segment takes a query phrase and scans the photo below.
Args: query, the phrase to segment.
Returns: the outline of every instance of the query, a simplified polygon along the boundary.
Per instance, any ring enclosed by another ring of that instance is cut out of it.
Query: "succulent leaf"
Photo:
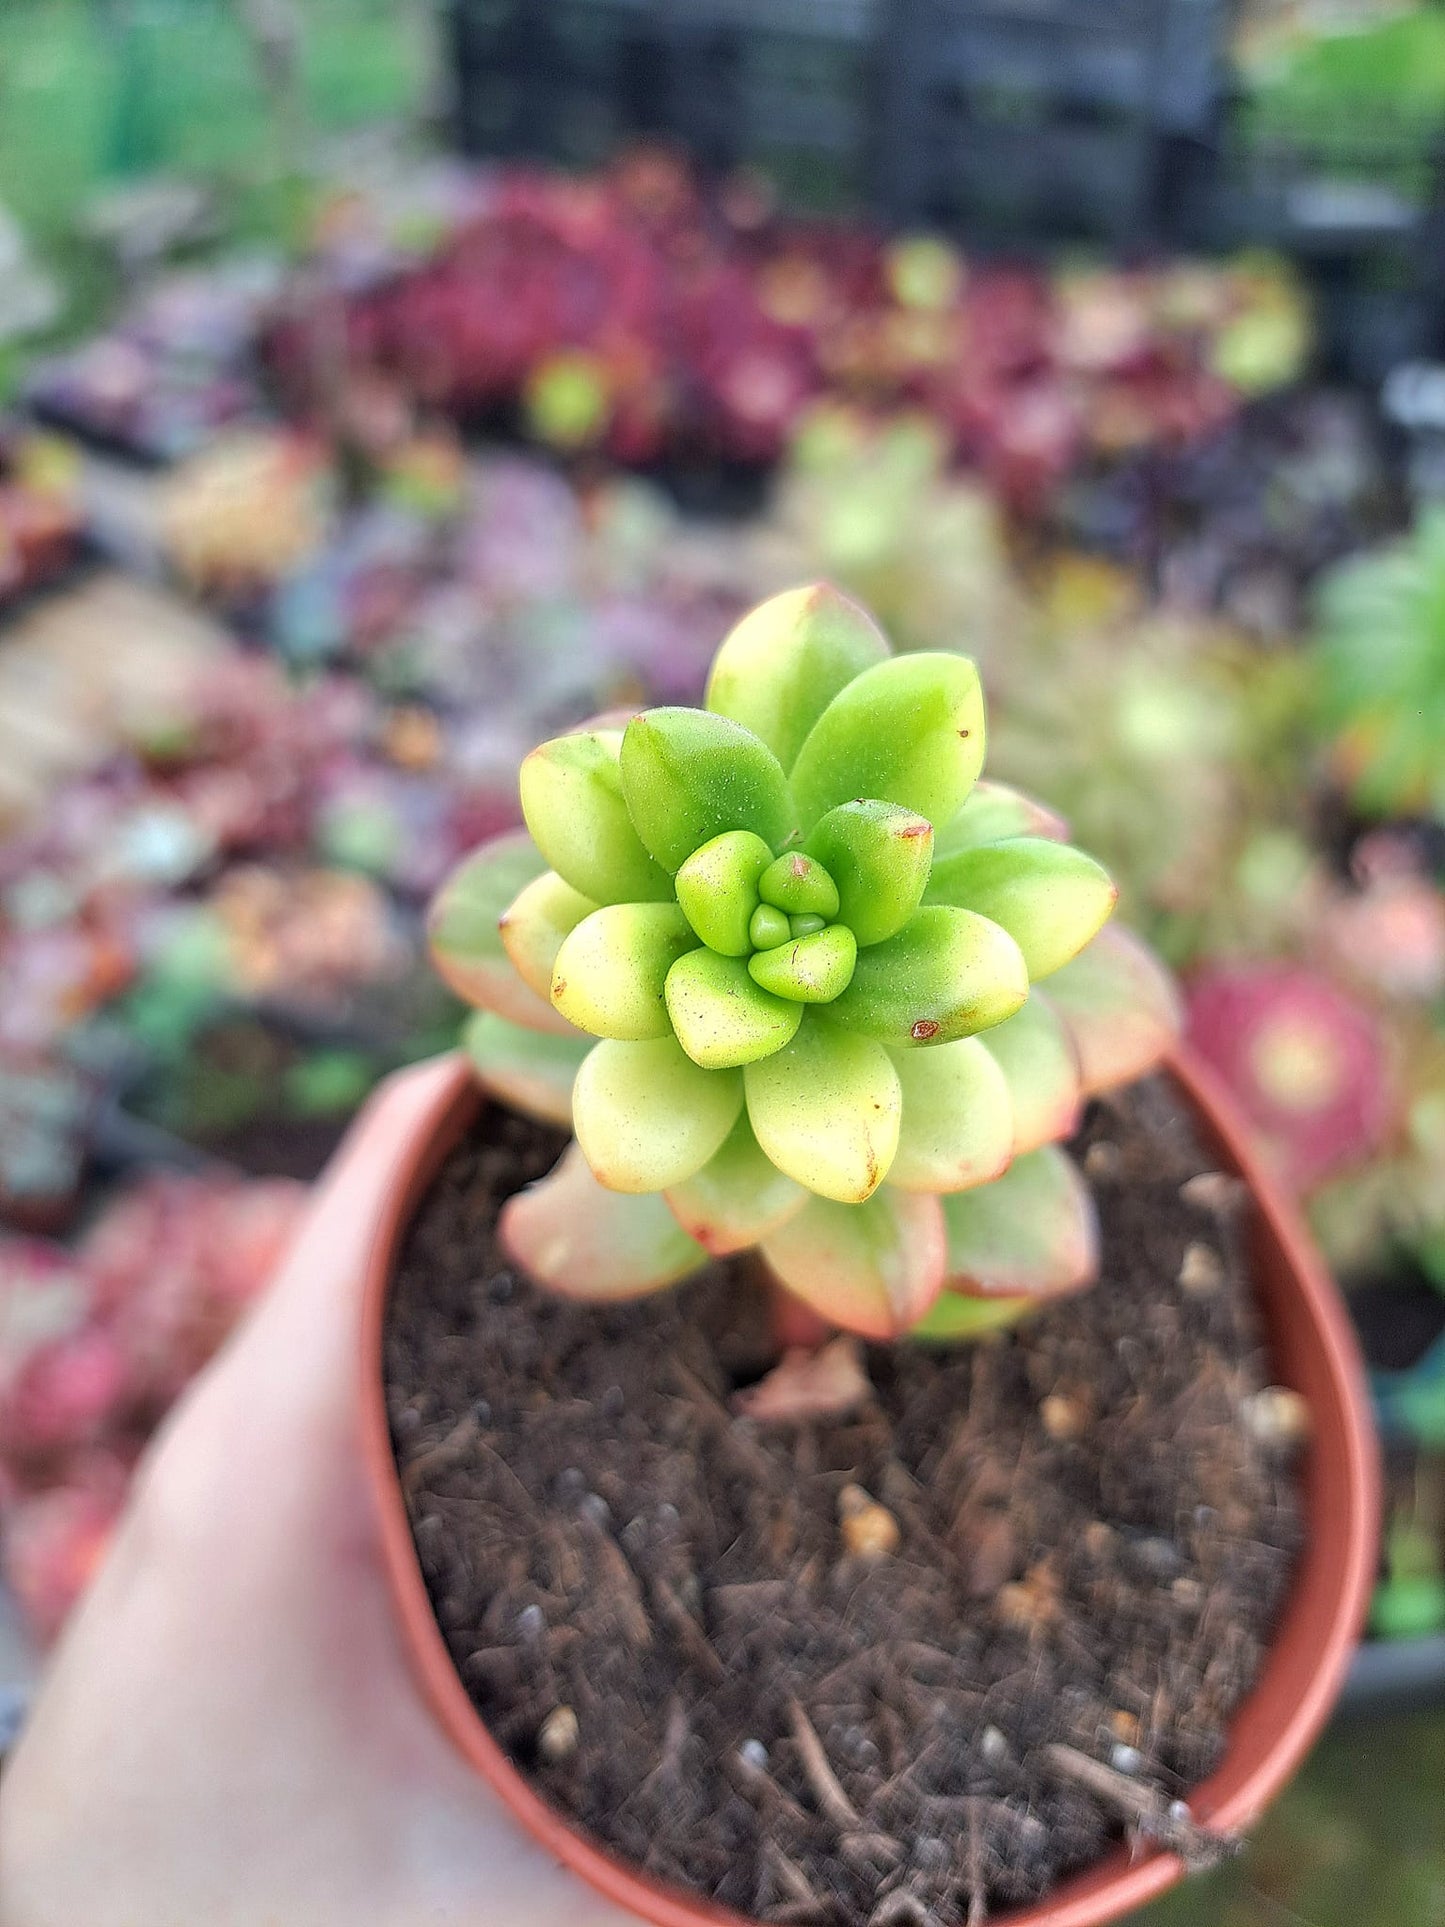
[[[722,956],[703,947],[679,959],[668,973],[665,989],[667,1009],[677,1040],[694,1063],[710,1071],[746,1065],[784,1046],[800,1028],[803,1006],[773,996],[754,981],[746,961]]]
[[[666,1191],[667,1202],[684,1229],[715,1258],[749,1248],[803,1208],[811,1194],[777,1168],[759,1146],[744,1109],[726,1141],[710,1161],[692,1177]]]
[[[775,851],[797,836],[797,816],[784,772],[767,745],[740,724],[704,711],[674,707],[650,709],[633,719],[623,736],[620,767],[627,808],[645,846],[666,870],[675,873],[699,847],[725,831],[751,830]]]
[[[947,1232],[947,1289],[965,1296],[1043,1299],[1069,1293],[1092,1281],[1098,1269],[1098,1228],[1092,1197],[1071,1159],[1052,1145],[1019,1158],[993,1183],[943,1198],[942,1206]]]
[[[776,995],[802,1003],[827,1004],[836,998],[851,979],[858,952],[853,934],[845,925],[836,924],[771,949],[757,951],[748,961],[749,973],[757,984]]]
[[[935,855],[937,859],[991,843],[1022,836],[1066,840],[1068,832],[1065,820],[1021,791],[990,779],[980,779],[956,815],[936,832]]]
[[[520,770],[521,805],[529,830],[550,865],[576,889],[597,903],[673,900],[672,878],[648,853],[628,813],[619,765],[623,733],[607,729],[564,735],[542,745],[525,757]]]
[[[827,584],[818,584],[777,594],[743,617],[721,644],[713,663],[706,695],[706,708],[743,724],[769,746],[785,770],[791,767],[811,728],[833,697],[860,673],[891,655],[882,631],[860,607]]]
[[[989,1031],[978,1043],[995,1061],[1006,1080],[1013,1117],[1012,1153],[1017,1156],[1066,1139],[1075,1130],[1083,1100],[1079,1060],[1063,1021],[1044,996],[1031,994],[1026,1004],[1014,1016]]]
[[[806,832],[829,810],[857,798],[880,799],[912,810],[932,823],[950,820],[961,806],[982,768],[985,740],[983,697],[976,669],[970,660],[955,655],[921,653],[884,661],[851,681],[821,714],[804,743],[791,772],[792,791]]]
[[[569,1129],[573,1123],[572,1096],[577,1071],[591,1047],[591,1040],[574,1031],[568,1036],[546,1034],[519,1027],[489,1011],[476,1011],[465,1021],[460,1041],[483,1088],[496,1098],[526,1114]]]
[[[839,901],[836,915],[851,929],[859,947],[879,943],[899,932],[921,903],[933,858],[934,834],[926,818],[896,804],[873,800],[854,800],[840,805],[823,815],[806,838],[805,849],[821,862],[836,886]]]
[[[907,1334],[910,1338],[931,1343],[963,1342],[985,1334],[1009,1328],[1037,1307],[1038,1300],[1028,1297],[1004,1297],[988,1298],[966,1297],[956,1292],[944,1290],[921,1320]]]
[[[1078,1057],[1085,1095],[1093,1095],[1143,1076],[1160,1061],[1180,1033],[1183,1013],[1176,985],[1160,961],[1133,933],[1118,925],[1109,925],[1071,962],[1050,978],[1045,999],[1063,1019]]]
[[[593,1175],[579,1146],[571,1143],[552,1173],[506,1201],[499,1218],[499,1240],[513,1261],[549,1289],[566,1296],[601,1302],[637,1298],[667,1287],[706,1263],[707,1253],[683,1231],[661,1196],[626,1196],[604,1188]]]
[[[772,905],[760,903],[754,911],[749,924],[750,945],[758,951],[767,951],[789,941],[792,935],[791,920],[786,913]]]
[[[1079,953],[1107,921],[1117,899],[1117,888],[1101,865],[1068,844],[1021,836],[957,853],[936,862],[923,900],[929,904],[950,904],[976,911],[1009,932],[1023,953],[1031,981],[1048,976]]]
[[[460,998],[533,1030],[570,1035],[572,1027],[520,978],[505,950],[499,930],[500,918],[521,889],[545,869],[545,861],[525,830],[501,835],[478,848],[458,867],[435,898],[428,917],[429,944],[434,963],[443,980]]]
[[[524,886],[499,919],[498,928],[501,942],[518,975],[535,994],[551,1002],[552,973],[557,954],[566,936],[599,906],[572,887],[554,871],[547,870]]]
[[[739,1074],[704,1071],[671,1036],[639,1042],[605,1041],[594,1046],[578,1070],[573,1093],[573,1124],[578,1141],[597,1180],[611,1190],[633,1193],[662,1191],[694,1175],[716,1154],[734,1126],[743,1104],[743,1082]]]
[[[910,1191],[948,1193],[992,1181],[1007,1167],[1013,1152],[1014,1126],[1008,1086],[1003,1072],[979,1040],[967,1038],[928,1050],[899,1050],[892,1058],[902,1086],[902,1121],[897,1152],[889,1172],[889,1185]]]
[[[898,1336],[921,1319],[942,1289],[946,1244],[940,1200],[932,1195],[906,1193],[886,1186],[860,1205],[849,1205],[818,1197],[761,1241],[762,1255],[785,1288],[832,1323],[871,1339],[884,1340]]]
[[[827,919],[835,918],[839,909],[839,894],[833,879],[816,859],[800,851],[792,851],[778,857],[761,876],[758,883],[758,893],[763,902],[790,914],[818,914]]]
[[[888,1053],[872,1040],[838,1031],[813,1012],[787,1046],[748,1065],[744,1073],[748,1114],[758,1142],[776,1166],[810,1190],[838,1202],[856,1204],[871,1196],[888,1172],[897,1147],[901,1110],[901,1085]]]
[[[750,830],[733,830],[720,834],[693,851],[679,869],[676,878],[677,899],[697,935],[713,950],[726,956],[747,957],[752,947],[748,925],[759,905],[758,880],[774,859],[770,846]]]
[[[554,1006],[581,1030],[602,1038],[635,1041],[669,1035],[671,1027],[664,997],[668,971],[681,956],[697,947],[697,936],[677,903],[610,904],[583,917],[558,948],[549,990]]]
[[[999,925],[969,910],[944,906],[925,907],[896,936],[860,951],[849,987],[829,1006],[829,1019],[843,1026],[897,1047],[948,1043],[1003,1021],[1021,1006],[1029,993],[1025,959],[1014,941]]]

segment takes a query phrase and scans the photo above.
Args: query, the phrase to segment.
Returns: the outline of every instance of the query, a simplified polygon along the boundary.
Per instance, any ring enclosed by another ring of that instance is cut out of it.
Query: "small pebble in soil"
[[[1225,1214],[1236,1208],[1246,1195],[1246,1189],[1241,1180],[1219,1171],[1207,1171],[1193,1175],[1180,1186],[1180,1196],[1188,1204],[1216,1214]]]
[[[1224,1267],[1217,1253],[1207,1244],[1195,1240],[1187,1246],[1178,1274],[1178,1282],[1182,1291],[1190,1297],[1203,1298],[1215,1295],[1222,1287],[1225,1281]]]
[[[981,1736],[979,1750],[985,1762],[991,1765],[997,1765],[1009,1757],[1009,1746],[1005,1736],[998,1727],[990,1725],[985,1728]]]
[[[602,1530],[610,1526],[612,1516],[611,1509],[606,1500],[598,1493],[588,1492],[580,1499],[578,1511]]]
[[[769,1763],[768,1748],[757,1738],[748,1738],[739,1749],[742,1758],[748,1765],[760,1771],[765,1771]]]
[[[1111,1716],[1109,1724],[1115,1739],[1125,1745],[1135,1745],[1139,1736],[1139,1721],[1136,1715],[1124,1709],[1118,1709]]]
[[[546,1625],[545,1614],[539,1605],[532,1603],[523,1608],[517,1617],[516,1624],[518,1635],[527,1642],[534,1642],[542,1637]]]
[[[1143,1757],[1139,1749],[1131,1745],[1120,1743],[1111,1748],[1110,1762],[1115,1771],[1132,1776],[1137,1774],[1143,1763]]]
[[[884,1559],[896,1551],[901,1539],[901,1532],[895,1516],[860,1486],[850,1483],[843,1487],[837,1499],[841,1536],[846,1549],[852,1556],[866,1560]]]
[[[1088,1423],[1089,1413],[1081,1400],[1062,1393],[1053,1393],[1042,1400],[1039,1409],[1041,1423],[1048,1436],[1057,1441],[1065,1441],[1077,1438],[1083,1433]]]
[[[566,1762],[576,1753],[580,1735],[578,1715],[570,1706],[560,1705],[548,1714],[538,1733],[537,1745],[539,1756],[549,1764],[558,1765]]]
[[[1263,1444],[1274,1446],[1289,1446],[1302,1442],[1309,1436],[1311,1425],[1308,1404],[1300,1394],[1283,1386],[1269,1386],[1248,1396],[1243,1402],[1241,1410],[1244,1422],[1254,1437]]]
[[[1181,1573],[1185,1563],[1184,1555],[1173,1541],[1158,1535],[1148,1535],[1134,1541],[1130,1548],[1131,1560],[1143,1573],[1156,1580],[1171,1581]]]
[[[1092,1179],[1104,1181],[1116,1176],[1120,1163],[1120,1154],[1117,1146],[1108,1140],[1100,1139],[1089,1146],[1083,1161],[1085,1172]]]

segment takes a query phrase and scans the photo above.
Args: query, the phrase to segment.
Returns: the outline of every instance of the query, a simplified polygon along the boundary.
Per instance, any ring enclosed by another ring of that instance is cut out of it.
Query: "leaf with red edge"
[[[940,1199],[928,1194],[911,1194],[886,1186],[860,1205],[845,1205],[815,1196],[799,1214],[760,1242],[761,1253],[784,1287],[836,1326],[872,1339],[891,1339],[918,1322],[943,1287],[946,1241]]]
[[[568,1128],[572,1125],[572,1092],[577,1071],[593,1045],[593,1040],[576,1031],[567,1037],[542,1034],[513,1025],[490,1011],[474,1013],[463,1026],[461,1043],[483,1088],[496,1098],[526,1114]]]
[[[991,1184],[941,1199],[947,1240],[946,1289],[966,1296],[1050,1298],[1081,1289],[1098,1275],[1098,1228],[1093,1199],[1074,1163],[1061,1151],[1051,1145],[1014,1160],[1006,1172]]]
[[[666,1191],[667,1200],[682,1227],[715,1257],[748,1249],[804,1207],[810,1193],[774,1165],[758,1144],[745,1110],[720,1150],[697,1174]]]
[[[571,1036],[575,1029],[522,980],[504,947],[499,928],[501,917],[523,889],[546,869],[545,861],[525,830],[504,834],[479,847],[458,866],[434,899],[428,915],[428,937],[433,964],[445,982],[463,1000],[530,1029]]]
[[[1139,1078],[1155,1067],[1178,1036],[1182,1025],[1182,1006],[1177,986],[1164,965],[1140,939],[1119,925],[1109,925],[1076,958],[1049,977],[1045,1000],[1062,1018],[1078,1055],[1084,1092],[1090,1096]]]
[[[1013,1117],[1013,1155],[1021,1155],[1068,1138],[1076,1127],[1083,1100],[1079,1060],[1063,1020],[1044,998],[1032,992],[1026,1004],[1013,1016],[974,1041],[994,1059],[1007,1081]]]
[[[684,1232],[662,1198],[656,1194],[626,1195],[607,1190],[596,1181],[579,1147],[574,1142],[548,1176],[508,1199],[499,1216],[499,1240],[511,1259],[543,1285],[565,1296],[596,1301],[624,1300],[650,1294],[670,1285],[705,1264],[708,1255]]]
[[[733,1395],[732,1406],[739,1414],[762,1423],[795,1423],[815,1418],[845,1418],[867,1404],[874,1393],[865,1369],[858,1339],[845,1333],[816,1350],[792,1347],[761,1381]]]

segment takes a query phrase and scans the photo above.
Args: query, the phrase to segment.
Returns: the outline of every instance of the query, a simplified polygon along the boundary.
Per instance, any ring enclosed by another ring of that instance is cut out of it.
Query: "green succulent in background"
[[[899,649],[958,648],[973,656],[987,679],[992,661],[1022,634],[1027,606],[1010,560],[1002,512],[980,482],[953,472],[950,440],[936,421],[921,412],[878,417],[845,403],[822,400],[801,417],[775,486],[771,513],[754,535],[760,578],[783,581],[818,570],[871,610]]]
[[[1175,1027],[1173,986],[1142,945],[1106,925],[1116,890],[1099,864],[1061,840],[1061,824],[1018,792],[978,781],[986,741],[983,699],[973,662],[948,653],[895,656],[871,618],[836,591],[819,586],[780,594],[743,618],[717,651],[703,709],[657,708],[545,742],[521,766],[521,801],[528,828],[473,853],[432,909],[432,951],[448,983],[479,1007],[465,1041],[481,1081],[494,1095],[576,1132],[556,1171],[504,1207],[500,1235],[517,1260],[549,1287],[602,1299],[663,1287],[716,1256],[756,1247],[780,1283],[836,1325],[870,1335],[960,1335],[1090,1281],[1097,1258],[1090,1198],[1057,1142],[1072,1130],[1084,1094],[1137,1075],[1154,1063]]]
[[[1246,644],[1220,623],[1172,612],[1144,612],[1065,586],[1046,599],[1044,617],[1029,647],[1003,664],[992,691],[1001,713],[991,744],[991,766],[1004,780],[1027,789],[1043,788],[1120,883],[1122,909],[1175,964],[1265,940],[1262,933],[1290,923],[1291,907],[1279,899],[1304,887],[1289,830],[1303,825],[1307,668],[1292,651],[1271,655]]]
[[[1357,805],[1370,814],[1445,813],[1445,507],[1423,511],[1409,536],[1336,568],[1322,583],[1318,600],[1318,643],[1315,651],[1321,715],[1334,740],[1338,765]]]

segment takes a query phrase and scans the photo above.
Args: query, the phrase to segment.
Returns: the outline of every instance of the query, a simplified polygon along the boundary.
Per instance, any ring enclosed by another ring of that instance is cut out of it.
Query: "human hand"
[[[182,1401],[152,1447],[112,1551],[65,1635],[0,1793],[0,1927],[521,1927],[637,1927],[527,1841],[435,1724],[409,1673],[382,1576],[378,1531],[360,1460],[356,1368],[364,1264],[404,1128],[427,1105],[439,1071],[426,1066],[390,1080],[350,1131],[276,1280],[252,1319]],[[377,1202],[358,1214],[357,1194]]]

